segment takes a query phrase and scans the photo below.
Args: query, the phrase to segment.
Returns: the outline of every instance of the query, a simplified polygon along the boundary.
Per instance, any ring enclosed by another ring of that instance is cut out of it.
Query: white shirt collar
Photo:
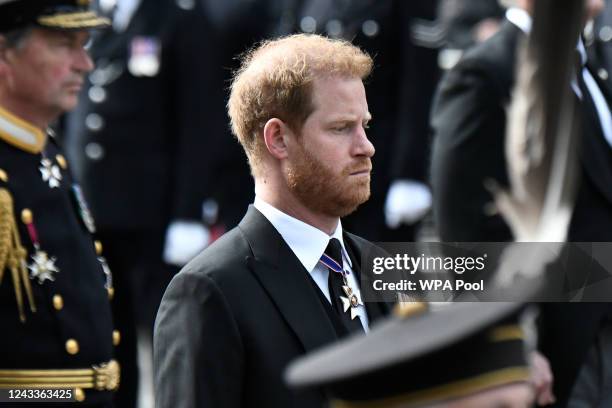
[[[279,210],[266,202],[256,195],[253,206],[263,214],[279,233],[309,273],[312,273],[331,238],[337,238],[341,243],[344,259],[352,268],[352,265],[343,241],[342,226],[340,220],[336,229],[330,237],[324,232]]]
[[[526,34],[530,33],[532,26],[532,19],[528,12],[523,9],[516,7],[512,7],[507,10],[505,14],[506,18],[512,23],[520,29]]]

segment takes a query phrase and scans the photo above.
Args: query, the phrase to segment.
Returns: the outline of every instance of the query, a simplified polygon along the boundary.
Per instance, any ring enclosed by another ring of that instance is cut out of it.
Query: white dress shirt
[[[348,273],[347,280],[350,286],[359,299],[362,300],[359,283],[352,269],[352,263],[347,253],[343,239],[342,226],[340,220],[334,233],[330,236],[324,232],[281,211],[256,196],[254,202],[254,207],[263,214],[279,233],[298,259],[309,273],[323,294],[331,304],[328,282],[329,269],[318,261],[324,252],[331,238],[336,238],[341,242],[344,270]],[[369,320],[364,306],[357,306],[357,313],[366,332],[369,328]]]
[[[612,115],[606,99],[588,69],[584,66],[587,59],[587,54],[583,43],[580,38],[577,45],[577,49],[581,56],[583,64],[582,75],[587,88],[594,102],[604,136],[610,147],[612,147]],[[506,18],[528,35],[531,30],[532,24],[532,18],[525,10],[518,8],[510,8],[506,13]],[[575,78],[571,82],[572,89],[581,100],[583,97],[582,93]]]

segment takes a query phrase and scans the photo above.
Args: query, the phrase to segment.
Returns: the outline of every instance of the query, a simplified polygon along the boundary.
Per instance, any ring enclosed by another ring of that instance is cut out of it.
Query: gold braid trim
[[[22,247],[14,214],[12,196],[6,188],[0,188],[0,283],[1,285],[5,269],[10,269],[17,303],[19,312],[19,317],[22,322],[26,322],[22,289],[22,285],[25,290],[31,311],[36,313],[36,309],[29,277],[26,268],[26,261],[27,251]]]
[[[6,189],[0,189],[0,283],[1,285],[8,257],[9,250],[11,245],[11,213],[12,211],[11,198]]]
[[[115,391],[119,388],[120,382],[120,365],[115,359],[107,362],[84,369],[4,369],[0,370],[0,388],[75,388],[94,389],[102,391]]]
[[[431,388],[376,400],[360,401],[331,400],[331,408],[369,408],[392,407],[402,407],[408,408],[419,407],[425,404],[431,404],[468,396],[495,387],[513,383],[524,382],[528,382],[530,377],[530,372],[529,367],[523,366],[515,366],[502,369],[477,376],[442,385],[438,385]]]
[[[489,332],[489,340],[493,342],[497,342],[517,340],[521,341],[525,339],[525,335],[523,330],[520,325],[504,325],[495,327]]]
[[[91,11],[87,11],[83,12],[63,13],[49,16],[40,17],[36,20],[41,25],[49,27],[64,28],[68,29],[73,28],[87,28],[105,26],[109,26],[111,21],[107,18],[98,16],[97,14]]]

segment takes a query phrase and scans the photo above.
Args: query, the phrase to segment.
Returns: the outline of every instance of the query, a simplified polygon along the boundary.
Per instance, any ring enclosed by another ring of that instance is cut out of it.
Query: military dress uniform
[[[76,399],[86,405],[105,406],[110,405],[112,393],[119,386],[119,366],[113,358],[113,348],[120,340],[120,332],[114,331],[109,300],[112,295],[112,278],[103,258],[101,244],[91,238],[94,225],[78,186],[71,179],[68,164],[54,138],[0,108],[0,331],[0,388],[66,388],[74,390]]]
[[[102,255],[102,245],[92,239],[95,226],[79,188],[72,180],[68,163],[50,131],[40,122],[37,126],[21,118],[28,114],[35,117],[51,107],[49,101],[40,100],[12,112],[6,109],[23,95],[20,88],[7,86],[13,71],[24,66],[21,61],[13,67],[6,57],[16,47],[7,40],[10,33],[25,41],[31,41],[29,28],[40,30],[81,31],[106,27],[110,22],[89,9],[89,0],[9,0],[0,2],[0,33],[8,46],[2,63],[9,68],[2,75],[2,105],[0,109],[0,332],[0,389],[58,389],[71,390],[51,397],[71,398],[86,406],[112,407],[112,396],[120,381],[120,367],[113,358],[114,346],[120,342],[120,333],[113,330],[109,299],[113,294],[112,276]],[[50,395],[46,392],[33,399],[37,400]],[[23,48],[31,49],[29,42]],[[46,113],[41,120],[48,120]],[[42,86],[50,86],[43,81]]]
[[[215,103],[209,93],[211,63],[210,36],[199,2],[167,0],[154,1],[118,1],[116,8],[107,10],[100,4],[101,10],[113,19],[113,28],[94,37],[89,52],[97,67],[87,76],[78,106],[66,118],[66,138],[67,156],[72,161],[75,176],[82,185],[85,197],[91,201],[91,210],[97,222],[98,235],[105,243],[107,260],[115,275],[116,295],[113,304],[113,318],[123,337],[116,356],[122,367],[123,388],[117,393],[116,404],[122,407],[135,407],[138,389],[137,328],[152,336],[153,323],[163,292],[178,268],[163,259],[168,227],[178,221],[192,223],[204,228],[203,215],[205,203],[215,206],[212,197],[213,164],[218,154],[215,139],[226,127],[223,100],[220,96]]]

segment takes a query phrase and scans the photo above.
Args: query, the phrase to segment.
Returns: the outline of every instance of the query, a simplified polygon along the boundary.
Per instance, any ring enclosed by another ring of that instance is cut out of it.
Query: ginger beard
[[[343,217],[350,214],[370,197],[370,175],[364,176],[350,176],[351,173],[367,168],[372,169],[371,160],[367,158],[360,158],[337,174],[327,165],[308,150],[300,140],[301,154],[296,155],[296,160],[288,164],[285,176],[289,190],[308,208],[313,211],[336,217]]]

